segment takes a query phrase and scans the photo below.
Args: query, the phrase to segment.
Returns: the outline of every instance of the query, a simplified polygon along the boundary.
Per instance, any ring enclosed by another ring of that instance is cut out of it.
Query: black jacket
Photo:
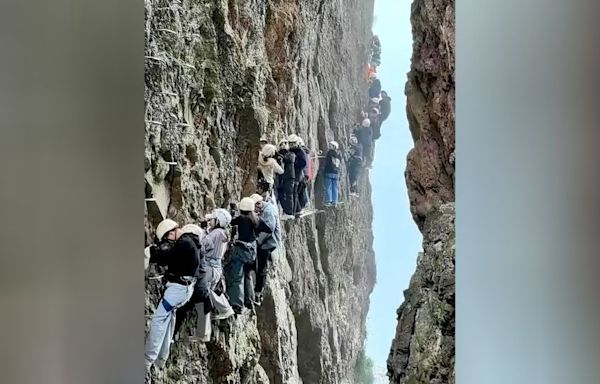
[[[388,117],[391,111],[391,99],[389,96],[385,96],[380,102],[380,111],[381,115],[380,116],[380,120],[381,122],[385,121]]]
[[[369,89],[369,98],[371,98],[378,97],[381,91],[381,84],[379,79],[374,79]]]
[[[295,176],[296,182],[300,180],[304,177],[305,173],[304,171],[307,165],[307,156],[303,149],[299,147],[294,147],[289,150],[294,153],[296,157],[295,158],[295,166],[294,164],[295,172]]]
[[[198,269],[201,256],[199,242],[194,240],[195,235],[189,233],[185,233],[173,244],[165,243],[151,246],[150,251],[150,262],[167,267],[169,272],[165,275],[168,281],[178,282],[177,278],[184,276],[195,276]]]
[[[296,156],[293,152],[286,150],[280,150],[279,154],[280,153],[283,158],[283,163],[284,173],[280,176],[282,180],[287,180],[295,178],[295,162]]]
[[[255,225],[249,217],[244,215],[240,215],[231,220],[231,226],[238,226],[238,240],[249,243],[256,241],[258,234],[262,232],[267,233],[272,233],[272,229],[260,218],[257,218],[257,224]]]
[[[325,167],[325,172],[326,174],[333,173],[337,174],[340,170],[341,160],[342,160],[340,155],[337,151],[333,149],[329,149],[326,156]],[[338,161],[338,166],[334,166],[334,159]]]

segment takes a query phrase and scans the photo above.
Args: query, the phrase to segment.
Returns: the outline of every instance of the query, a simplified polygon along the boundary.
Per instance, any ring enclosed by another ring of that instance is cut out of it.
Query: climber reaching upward
[[[340,145],[335,141],[329,141],[329,149],[326,156],[324,173],[325,177],[325,206],[335,206],[338,202],[338,192],[339,176],[341,164],[341,157],[338,151]]]
[[[167,266],[166,279],[166,289],[152,317],[149,330],[145,344],[145,363],[146,371],[149,371],[153,363],[159,369],[163,368],[168,358],[170,346],[174,330],[176,315],[175,310],[185,304],[192,297],[195,281],[195,277],[199,264],[200,250],[198,244],[190,234],[183,231],[175,221],[166,218],[157,227],[156,234],[159,244],[153,244],[145,249],[145,255],[149,258],[149,262]]]
[[[387,119],[391,112],[391,97],[389,97],[386,91],[381,91],[381,98],[382,98],[379,103],[380,107],[381,116],[380,117],[380,121],[383,122]]]
[[[252,198],[246,197],[241,200],[240,205],[240,215],[236,217],[231,221],[231,225],[237,227],[238,237],[234,244],[234,250],[231,259],[226,268],[227,295],[233,308],[236,313],[242,313],[244,305],[253,310],[253,303],[246,299],[244,293],[244,283],[245,265],[254,262],[256,257],[256,239],[258,234],[262,232],[271,233],[272,231],[264,221],[256,216],[255,212],[255,203]]]

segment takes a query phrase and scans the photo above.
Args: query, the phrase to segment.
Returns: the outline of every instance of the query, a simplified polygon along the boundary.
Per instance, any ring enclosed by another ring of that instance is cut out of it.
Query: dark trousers
[[[274,249],[267,249],[269,250],[259,248],[257,252],[256,275],[256,284],[254,289],[256,293],[262,294],[264,287],[268,274],[270,265],[271,255]]]
[[[354,193],[358,192],[357,191],[358,183],[358,179],[360,175],[361,165],[362,160],[357,159],[353,159],[351,162],[349,172],[350,191]]]
[[[306,197],[305,193],[306,189],[306,185],[304,180],[299,180],[301,181],[297,181],[295,186],[294,213],[299,213],[306,205]]]
[[[280,201],[283,209],[284,213],[288,215],[294,215],[295,188],[295,184],[293,179],[288,179],[286,180],[282,180]]]

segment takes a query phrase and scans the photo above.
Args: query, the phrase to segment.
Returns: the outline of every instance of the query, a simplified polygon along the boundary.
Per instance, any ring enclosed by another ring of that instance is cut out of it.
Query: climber
[[[306,198],[307,202],[311,202],[310,201],[312,189],[312,183],[314,176],[314,166],[313,155],[308,147],[304,147],[304,150],[307,156],[307,162],[305,179],[307,184],[306,193]]]
[[[378,107],[373,107],[369,110],[368,117],[369,118],[371,127],[373,140],[377,140],[381,135],[380,130],[381,126],[380,117],[379,107],[377,106]]]
[[[297,135],[293,134],[288,137],[288,142],[290,146],[290,151],[295,154],[294,173],[295,171],[294,186],[293,215],[299,215],[302,208],[301,203],[301,197],[304,193],[306,186],[304,175],[304,171],[307,161],[305,152],[299,147],[300,139]]]
[[[357,138],[360,143],[362,147],[363,156],[363,160],[366,167],[369,168],[371,164],[372,160],[373,135],[371,127],[371,123],[369,119],[365,118],[362,123],[360,128],[355,130]]]
[[[233,253],[225,271],[227,286],[227,294],[234,311],[240,315],[243,311],[244,306],[253,309],[253,303],[249,299],[244,297],[244,265],[255,262],[256,252],[256,238],[258,233],[265,232],[270,233],[271,230],[262,219],[256,217],[255,212],[255,203],[252,198],[246,197],[241,200],[240,205],[240,215],[236,217],[231,221],[231,225],[237,227],[238,231],[238,237],[234,244]]]
[[[305,145],[303,139],[299,137],[299,147],[303,150],[306,157],[306,164],[303,170],[303,177],[301,181],[304,185],[303,189],[303,193],[299,195],[300,210],[306,208],[309,201],[309,194],[308,190],[310,189],[309,176],[308,178],[309,167],[312,167],[312,161],[309,149]]]
[[[389,97],[386,91],[381,91],[381,99],[379,103],[380,107],[380,120],[382,123],[387,119],[391,112],[391,97]]]
[[[350,195],[358,198],[358,179],[360,175],[360,171],[362,166],[362,147],[358,140],[356,136],[351,136],[350,140],[349,159],[348,171],[350,187]]]
[[[294,212],[294,198],[295,162],[296,155],[289,150],[287,140],[280,142],[279,155],[283,163],[284,173],[279,176],[278,190],[277,194],[278,196],[278,200],[281,204],[284,214],[281,219],[287,219],[294,218],[293,214]]]
[[[262,204],[260,204],[260,216],[268,227],[272,229],[272,233],[260,233],[257,240],[258,247],[257,251],[256,270],[256,283],[254,288],[255,294],[255,301],[258,305],[262,305],[263,294],[263,290],[272,258],[272,253],[281,243],[281,230],[277,203],[269,197],[269,185],[265,183],[259,183],[257,186],[257,192],[262,198]],[[255,201],[261,201],[255,198]]]
[[[335,141],[329,141],[329,149],[326,156],[325,163],[325,168],[324,172],[325,176],[325,206],[336,206],[338,202],[338,191],[339,177],[341,162],[341,157],[338,151],[340,145]]]
[[[274,178],[274,173],[279,175],[284,173],[284,171],[275,158],[276,151],[276,147],[271,144],[265,144],[262,149],[259,158],[258,164],[258,168],[261,172],[264,180],[269,184],[272,189],[275,181]]]
[[[368,93],[370,99],[379,97],[381,90],[381,84],[379,79],[375,78],[371,82]]]
[[[167,266],[166,279],[166,289],[152,317],[145,345],[145,367],[148,372],[153,364],[159,369],[163,368],[168,358],[171,341],[173,336],[176,314],[175,310],[186,303],[192,297],[195,281],[195,277],[199,264],[199,249],[197,244],[189,233],[184,233],[176,221],[165,219],[157,225],[156,234],[159,244],[154,244],[147,247],[144,252],[146,257],[149,257],[149,262]]]

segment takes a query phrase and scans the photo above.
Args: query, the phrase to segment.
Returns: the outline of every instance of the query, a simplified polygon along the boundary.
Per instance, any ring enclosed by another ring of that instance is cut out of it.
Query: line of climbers
[[[229,210],[218,208],[201,220],[200,225],[187,224],[182,227],[171,219],[164,219],[156,228],[156,243],[145,248],[145,269],[153,262],[168,269],[165,273],[166,289],[152,317],[145,345],[145,360],[147,372],[153,364],[156,369],[162,369],[168,359],[170,346],[189,312],[195,308],[197,315],[196,331],[194,336],[188,337],[190,341],[208,342],[212,333],[211,320],[226,319],[235,314],[255,313],[254,306],[262,304],[262,295],[272,258],[273,251],[280,246],[282,238],[277,205],[271,197],[269,184],[263,181],[258,183],[257,193],[240,200],[239,207],[233,202]],[[223,269],[223,260],[227,261]]]
[[[144,249],[146,270],[152,262],[167,268],[164,277],[166,284],[163,295],[152,316],[145,344],[145,365],[148,372],[152,366],[160,370],[166,364],[171,344],[191,310],[196,309],[197,319],[195,335],[190,337],[189,341],[208,342],[212,333],[211,320],[224,320],[235,314],[249,313],[255,315],[255,306],[262,305],[264,288],[272,260],[272,254],[282,243],[281,220],[298,218],[305,211],[311,200],[310,191],[315,174],[313,160],[322,157],[320,151],[313,155],[298,135],[294,134],[279,142],[279,147],[268,143],[267,137],[261,137],[257,168],[258,174],[255,194],[242,198],[239,204],[231,203],[229,209],[218,208],[200,220],[199,225],[192,223],[182,226],[170,219],[162,220],[156,228],[156,242]],[[362,122],[355,127],[349,141],[349,148],[345,151],[351,197],[358,197],[358,182],[362,167],[370,168],[373,160],[374,143],[381,135],[381,125],[390,114],[391,99],[382,88],[375,74],[379,59],[369,65],[369,92],[368,112],[362,112]],[[337,141],[329,141],[324,166],[325,206],[338,206],[341,165],[344,160]],[[375,53],[380,54],[379,41],[375,35],[372,44]],[[283,211],[280,217],[279,202]]]

